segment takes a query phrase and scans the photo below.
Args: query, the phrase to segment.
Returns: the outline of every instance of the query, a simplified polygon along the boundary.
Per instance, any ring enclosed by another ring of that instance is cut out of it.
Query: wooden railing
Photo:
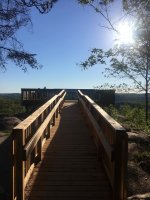
[[[50,100],[50,97],[54,96],[56,94],[62,90],[60,89],[42,89],[38,88],[40,89],[28,88],[22,88],[21,91],[21,100],[24,101],[33,101],[37,102],[36,101],[49,98]]]
[[[13,141],[12,149],[13,155],[13,159],[12,164],[13,162],[12,171],[12,192],[11,196],[12,196],[11,200],[24,200],[24,189],[32,172],[35,165],[35,164],[41,160],[42,150],[42,148],[44,141],[50,137],[50,129],[51,125],[55,125],[55,119],[60,111],[63,104],[64,98],[66,94],[67,93],[63,90],[58,94],[53,97],[37,110],[27,118],[14,128],[12,133]]]
[[[110,184],[112,188],[112,199],[115,200],[125,200],[126,198],[126,186],[127,176],[126,178],[127,172],[127,165],[128,143],[128,139],[127,134],[125,129],[111,117],[100,107],[91,99],[88,96],[84,95],[79,89],[78,94],[78,96],[79,102],[84,113],[88,121],[88,123],[91,129],[92,135],[96,144],[98,152],[98,156],[102,161],[108,177]]]

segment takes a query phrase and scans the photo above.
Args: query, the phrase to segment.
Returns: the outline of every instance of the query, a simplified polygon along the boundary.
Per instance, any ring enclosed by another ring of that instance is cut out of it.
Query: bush
[[[133,156],[133,161],[137,162],[138,163],[142,161],[150,161],[150,152],[146,151],[140,153],[138,153]]]
[[[136,129],[144,132],[148,134],[150,134],[150,119],[146,124],[145,117],[145,111],[143,107],[142,106],[138,106],[136,107],[132,106],[125,104],[127,105],[120,105],[117,109],[115,106],[111,105],[109,107],[105,108],[106,112],[107,112],[116,120],[120,123],[123,124],[125,123],[126,125],[130,126],[131,129]],[[150,118],[150,112],[149,114],[149,120]],[[121,116],[123,117],[120,117]]]
[[[119,114],[118,110],[115,106],[111,105],[109,107],[105,107],[104,110],[111,116],[116,120],[118,120],[119,116],[118,118]]]
[[[25,108],[20,105],[20,99],[15,99],[11,98],[13,99],[10,98],[0,97],[0,114],[3,115],[9,116],[13,116],[19,113],[23,113],[25,112]]]

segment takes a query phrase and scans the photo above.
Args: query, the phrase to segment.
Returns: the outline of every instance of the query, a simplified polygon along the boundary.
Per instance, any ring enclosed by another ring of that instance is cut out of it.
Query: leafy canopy
[[[115,45],[115,46],[107,51],[102,50],[104,49],[96,48],[92,49],[91,54],[88,59],[81,63],[81,66],[84,70],[97,64],[103,64],[110,63],[110,66],[105,68],[105,75],[112,76],[118,76],[122,78],[128,78],[134,81],[137,88],[143,91],[150,90],[150,14],[149,16],[150,1],[140,0],[137,1],[133,0],[132,1],[128,0],[123,0],[123,6],[124,10],[128,12],[129,16],[127,17],[131,20],[133,20],[136,25],[134,28],[134,43],[130,44]],[[89,3],[97,2],[93,0]],[[108,3],[111,1],[107,1]]]
[[[127,19],[134,22],[135,25],[134,30],[134,43],[132,43],[117,45],[107,51],[99,48],[94,48],[91,52],[91,54],[88,59],[81,63],[81,67],[84,69],[91,67],[96,64],[111,64],[105,68],[105,76],[113,76],[123,78],[127,78],[133,81],[135,88],[139,90],[145,92],[145,110],[146,122],[148,119],[148,108],[149,110],[148,94],[150,91],[150,11],[150,0],[123,0],[122,3],[126,18]],[[111,2],[107,1],[102,4],[106,7],[101,7],[101,4],[98,5],[98,8],[95,5],[96,0],[92,0],[94,1],[89,1],[89,5],[93,5],[91,6],[98,9],[100,7],[99,13],[105,18],[109,25],[108,29],[118,32],[116,28],[110,19],[107,9],[107,3]],[[97,1],[100,2],[102,1]]]
[[[0,1],[0,67],[2,70],[6,70],[7,62],[8,60],[12,61],[18,66],[25,71],[27,70],[27,66],[38,69],[42,65],[39,65],[35,57],[37,55],[24,50],[23,45],[17,38],[16,35],[17,31],[22,27],[24,27],[33,22],[31,22],[30,13],[31,9],[36,9],[42,14],[48,13],[56,2],[58,1],[56,0],[14,0],[12,1],[10,0]]]

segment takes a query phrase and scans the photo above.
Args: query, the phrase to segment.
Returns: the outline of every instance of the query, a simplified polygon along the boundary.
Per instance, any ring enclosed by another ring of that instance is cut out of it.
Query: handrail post
[[[51,127],[51,123],[49,121],[47,128],[47,132],[46,139],[50,138],[50,134],[51,130],[50,131]]]
[[[24,167],[23,154],[24,138],[24,133],[23,129],[14,129],[14,131],[16,142],[16,179],[17,179],[16,181],[17,185],[16,183],[16,188],[17,200],[24,200],[24,175],[25,171]]]
[[[58,118],[58,107],[56,110],[56,118]],[[59,101],[60,97],[59,95],[56,100],[56,103]]]
[[[11,192],[10,196],[11,200],[14,200],[16,195],[16,170],[15,155],[15,142],[14,135],[12,132],[11,137],[11,149],[12,153],[11,160]]]
[[[37,162],[41,161],[42,157],[42,138],[40,138],[37,145],[37,153],[38,155]]]
[[[54,127],[55,123],[56,114],[55,112],[52,119],[53,123],[52,121],[53,124],[52,124]],[[56,101],[54,101],[53,106],[54,108],[56,104]]]
[[[61,103],[60,104],[59,109],[59,113],[61,113],[61,110],[63,106],[64,102],[64,98],[63,98]],[[65,93],[65,92],[61,95],[61,99]]]
[[[116,200],[125,200],[127,197],[127,193],[126,189],[127,183],[127,177],[125,177],[127,173],[127,165],[124,163],[127,163],[128,155],[128,137],[125,131],[123,130],[118,130],[116,133],[116,138],[115,153],[114,157],[115,161],[114,178],[114,192],[113,199]]]

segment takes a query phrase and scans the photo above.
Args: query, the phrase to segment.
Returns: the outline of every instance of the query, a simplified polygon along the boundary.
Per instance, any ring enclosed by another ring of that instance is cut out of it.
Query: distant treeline
[[[21,94],[17,93],[12,93],[10,94],[0,94],[0,115],[2,115],[13,116],[23,112],[25,112],[25,110],[21,105],[21,98],[20,100]]]
[[[21,94],[19,93],[0,93],[0,98],[9,99],[13,99],[20,100],[21,96]]]
[[[0,114],[2,114],[6,113],[10,115],[11,115],[15,114],[19,112],[24,112],[24,108],[21,105],[21,94],[19,93],[0,93]],[[144,106],[145,98],[145,94],[127,93],[115,93],[115,104],[127,103],[132,104],[143,104]],[[150,93],[149,95],[149,102],[150,100]],[[103,96],[100,97],[103,98]],[[73,95],[72,92],[71,94]],[[89,95],[88,93],[87,95]],[[95,98],[94,100],[96,100]]]
[[[145,94],[130,93],[116,93],[115,96],[115,101],[116,105],[118,103],[129,103],[144,104],[145,102]],[[149,95],[149,102],[150,100],[150,93]]]

